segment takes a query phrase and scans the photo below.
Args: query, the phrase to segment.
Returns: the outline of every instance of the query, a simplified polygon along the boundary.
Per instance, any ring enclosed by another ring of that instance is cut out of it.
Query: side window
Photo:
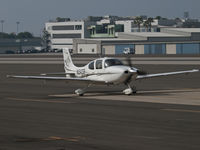
[[[96,69],[102,69],[102,60],[97,60],[96,63]]]
[[[89,64],[88,68],[92,70],[94,70],[94,61],[93,61]]]

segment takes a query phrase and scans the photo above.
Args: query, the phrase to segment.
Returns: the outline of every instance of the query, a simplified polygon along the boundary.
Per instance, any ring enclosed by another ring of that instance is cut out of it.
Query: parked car
[[[27,49],[29,50],[25,50],[24,53],[38,53],[39,51],[35,49]]]
[[[124,48],[124,49],[123,53],[126,54],[135,54],[135,50],[132,48]]]

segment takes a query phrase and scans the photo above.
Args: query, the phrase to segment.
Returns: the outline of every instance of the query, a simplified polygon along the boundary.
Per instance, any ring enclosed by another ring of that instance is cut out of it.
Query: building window
[[[92,49],[92,53],[93,52],[96,50]]]
[[[99,34],[107,34],[108,33],[108,29],[106,27],[108,26],[104,25],[96,25],[96,33]]]
[[[200,53],[200,42],[199,44],[199,55]]]
[[[102,69],[102,60],[97,60],[96,63],[96,69]]]
[[[82,52],[82,48],[80,48],[80,52]]]
[[[75,25],[75,30],[82,30],[82,25]]]
[[[144,47],[144,54],[166,54],[166,44],[145,44]]]
[[[111,29],[111,33],[113,36],[114,32],[114,29],[112,27]]]
[[[95,29],[93,27],[92,32],[93,36],[95,33]]]
[[[116,26],[115,24],[115,32],[124,32],[124,25],[117,24]]]
[[[81,38],[81,34],[53,34],[53,38]]]
[[[179,54],[200,54],[200,44],[198,43],[185,43],[181,44],[177,44],[176,47],[176,53]]]
[[[67,25],[63,26],[52,26],[52,30],[74,30],[74,26],[72,25]]]
[[[141,28],[141,32],[146,32],[146,29],[145,28]],[[147,32],[148,32],[148,31],[147,30]]]

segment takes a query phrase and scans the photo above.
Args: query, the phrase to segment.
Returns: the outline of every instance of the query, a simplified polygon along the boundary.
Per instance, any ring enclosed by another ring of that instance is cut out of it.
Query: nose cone
[[[137,73],[137,69],[132,67],[126,66],[113,66],[109,68],[109,72],[110,71],[113,73],[124,75],[125,73],[125,75],[129,75],[132,74]]]
[[[113,66],[106,69],[109,69],[110,74],[112,71],[112,74],[108,76],[110,77],[109,80],[111,82],[115,84],[119,84],[124,83],[127,79],[128,78],[133,74],[130,72],[131,68],[127,66]]]
[[[132,74],[137,73],[137,69],[129,67],[127,67],[122,69],[125,70],[124,73],[125,74]]]
[[[112,68],[112,72],[118,73],[121,74],[128,74],[130,69],[130,67],[124,66],[113,66]],[[111,68],[110,67],[110,69],[111,69]]]

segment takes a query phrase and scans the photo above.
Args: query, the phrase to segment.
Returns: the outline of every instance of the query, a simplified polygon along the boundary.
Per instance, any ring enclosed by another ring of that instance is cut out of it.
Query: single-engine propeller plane
[[[128,61],[128,65],[124,65],[121,61],[115,58],[111,58],[107,57],[97,59],[90,62],[86,65],[83,67],[78,67],[73,64],[71,57],[71,55],[68,48],[64,48],[63,50],[64,64],[64,68],[65,72],[61,73],[45,73],[38,76],[28,76],[8,75],[7,77],[13,78],[30,79],[50,80],[54,80],[58,81],[58,80],[71,82],[76,81],[81,82],[85,82],[87,86],[84,88],[75,90],[75,93],[80,96],[85,95],[83,94],[87,91],[85,90],[92,85],[101,84],[110,85],[114,85],[125,84],[127,87],[127,89],[123,90],[123,93],[127,95],[131,95],[132,93],[136,93],[136,87],[130,83],[135,80],[139,80],[157,77],[181,74],[186,74],[200,71],[197,69],[189,70],[185,71],[169,72],[166,73],[148,74],[144,71],[142,71],[136,68],[132,67],[130,59],[126,60]],[[64,77],[58,76],[59,75],[64,75]]]

